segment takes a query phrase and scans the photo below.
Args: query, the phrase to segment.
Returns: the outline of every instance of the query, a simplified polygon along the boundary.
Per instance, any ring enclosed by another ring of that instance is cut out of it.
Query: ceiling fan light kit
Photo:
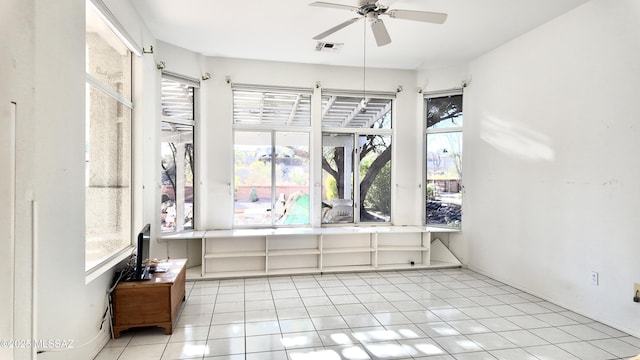
[[[367,18],[371,23],[371,28],[378,46],[384,46],[391,43],[391,38],[382,19],[378,16],[388,16],[393,19],[409,20],[423,22],[438,24],[443,24],[447,18],[447,14],[442,13],[412,10],[395,9],[389,10],[389,8],[376,1],[360,0],[358,6],[353,6],[319,1],[310,3],[311,6],[331,8],[353,11],[359,15],[359,16],[347,20],[313,37],[314,40],[320,40],[356,22],[362,18]]]

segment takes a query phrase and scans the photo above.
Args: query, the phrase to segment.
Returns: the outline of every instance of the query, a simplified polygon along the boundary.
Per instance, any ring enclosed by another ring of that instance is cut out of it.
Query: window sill
[[[454,233],[458,233],[462,232],[461,228],[457,227],[451,227],[432,225],[427,225],[426,227],[428,231],[433,232],[438,232],[445,233],[443,232]]]
[[[100,264],[85,272],[85,285],[90,283],[112,269],[123,261],[130,257],[134,248],[132,246],[128,246]]]
[[[274,228],[270,227],[260,228],[240,228],[220,230],[203,230],[191,231],[161,235],[158,241],[185,240],[200,239],[204,237],[234,237],[257,236],[298,235],[321,235],[359,233],[419,232],[446,233],[457,233],[461,232],[461,228],[439,227],[435,226],[387,225],[374,225],[360,226],[352,224],[348,226],[299,227],[284,227]]]

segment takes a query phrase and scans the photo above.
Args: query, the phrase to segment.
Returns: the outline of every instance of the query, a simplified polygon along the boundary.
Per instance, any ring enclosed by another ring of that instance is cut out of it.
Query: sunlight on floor
[[[335,333],[330,335],[331,340],[337,344],[345,345],[349,345],[354,343],[353,342],[349,337],[349,336],[344,333]]]
[[[291,360],[341,360],[340,355],[336,352],[332,350],[317,350],[319,351],[299,352],[294,352],[290,354]]]
[[[283,336],[282,340],[281,340],[283,345],[287,348],[298,347],[310,346],[312,342],[310,338],[306,336]]]
[[[444,354],[444,351],[437,347],[436,345],[427,343],[422,343],[424,344],[416,344],[414,345],[415,347],[419,352],[424,354],[428,356],[435,355]],[[414,355],[416,354],[411,354]]]

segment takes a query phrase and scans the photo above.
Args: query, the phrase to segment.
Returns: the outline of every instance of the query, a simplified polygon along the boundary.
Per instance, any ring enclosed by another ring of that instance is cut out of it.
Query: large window
[[[233,95],[234,105],[234,226],[279,226],[308,225],[310,221],[310,150],[309,143],[311,90],[301,89],[260,89],[244,86],[234,85]]]
[[[460,228],[462,223],[462,142],[463,111],[462,110],[462,93],[429,96],[425,98],[426,114],[426,225],[442,226]]]
[[[86,193],[85,212],[86,252],[85,267],[89,270],[131,244],[131,116],[132,112],[131,89],[131,67],[132,55],[129,49],[111,29],[91,3],[87,3],[86,12],[86,72],[87,82],[86,89],[85,172]]]
[[[322,224],[370,222],[391,222],[391,162],[392,140],[392,98],[366,98],[354,96],[332,95],[323,95],[322,124],[323,131],[322,142]]]
[[[162,109],[161,124],[161,215],[160,223],[162,232],[172,232],[194,228],[194,164],[195,160],[194,147],[194,132],[197,115],[194,98],[197,93],[198,83],[197,81],[165,73],[162,78],[161,87],[161,105]]]

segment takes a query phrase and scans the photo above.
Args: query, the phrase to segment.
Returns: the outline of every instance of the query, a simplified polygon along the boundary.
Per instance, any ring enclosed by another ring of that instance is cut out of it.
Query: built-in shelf
[[[338,248],[333,248],[323,249],[323,253],[326,254],[336,254],[347,253],[368,252],[372,252],[376,251],[376,249],[372,247],[336,247]]]
[[[373,266],[367,265],[345,265],[341,266],[334,266],[324,267],[321,272],[346,272],[367,271],[372,271],[377,269]]]
[[[245,257],[262,257],[266,256],[266,251],[236,251],[234,252],[220,252],[208,253],[204,254],[204,259],[221,258]]]
[[[202,265],[187,269],[187,279],[227,278],[295,274],[317,274],[327,272],[341,272],[410,269],[453,267],[462,265],[437,238],[437,234],[459,232],[455,229],[417,226],[349,226],[345,227],[310,228],[277,228],[192,231],[160,236],[161,241],[200,239],[202,243]]]
[[[303,274],[311,274],[319,272],[317,267],[303,267],[301,268],[296,268],[274,269],[269,269],[266,271],[266,275],[282,275]]]
[[[433,267],[430,265],[416,264],[412,265],[408,264],[385,264],[381,265],[378,265],[377,270],[398,270],[415,269],[419,269],[429,268]],[[452,267],[452,263],[447,266]]]
[[[377,247],[377,251],[429,251],[430,248],[427,246],[387,246],[381,245]]]
[[[318,249],[287,249],[285,250],[269,250],[267,254],[269,256],[285,256],[306,255],[318,255],[322,252]]]

